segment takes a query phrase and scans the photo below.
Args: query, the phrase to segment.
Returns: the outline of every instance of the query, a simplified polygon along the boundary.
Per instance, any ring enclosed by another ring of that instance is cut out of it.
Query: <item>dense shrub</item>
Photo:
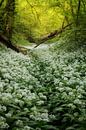
[[[36,50],[32,51],[31,55],[23,56],[22,54],[18,54],[8,49],[2,49],[1,47],[0,52],[0,129],[3,130],[85,130],[86,116],[85,104],[86,98],[86,92],[85,94],[86,86],[86,52],[83,52],[83,48],[76,51],[77,52],[72,52],[68,53],[64,52],[58,53],[47,50]]]

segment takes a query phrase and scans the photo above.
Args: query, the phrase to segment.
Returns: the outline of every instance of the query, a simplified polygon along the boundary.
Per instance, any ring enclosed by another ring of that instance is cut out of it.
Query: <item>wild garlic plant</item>
[[[23,54],[18,54],[9,49],[4,49],[0,48],[0,129],[3,130],[64,130],[85,130],[86,112],[86,96],[86,53],[82,48],[74,52],[66,53],[68,52],[59,52],[61,53],[53,52],[49,49],[37,51],[37,49],[32,51],[30,56],[28,55],[24,56]]]

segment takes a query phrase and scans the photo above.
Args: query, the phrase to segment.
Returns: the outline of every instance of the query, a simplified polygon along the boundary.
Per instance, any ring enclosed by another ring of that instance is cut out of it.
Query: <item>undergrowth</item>
[[[86,52],[83,47],[75,51],[71,52],[67,52],[63,51],[59,52],[55,51],[51,51],[52,49],[39,50],[36,49],[31,52],[27,55],[25,56],[19,53],[19,54],[16,53],[9,49],[2,49],[2,47],[0,47],[0,129],[3,130],[85,130],[86,128]]]

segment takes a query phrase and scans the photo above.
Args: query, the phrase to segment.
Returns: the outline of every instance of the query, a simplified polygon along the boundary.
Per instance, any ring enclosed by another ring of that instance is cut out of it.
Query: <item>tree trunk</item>
[[[6,16],[4,20],[5,27],[4,30],[4,34],[8,39],[10,42],[12,38],[13,29],[14,21],[15,7],[15,0],[7,0],[6,6],[5,9],[5,14]]]
[[[64,32],[66,28],[70,27],[72,24],[73,23],[71,23],[67,25],[58,30],[56,30],[45,36],[40,39],[39,42],[35,47],[35,48],[46,41],[51,39],[57,36],[63,32]]]
[[[1,35],[0,36],[0,42],[4,44],[7,48],[10,48],[16,51],[17,52],[19,52],[19,49],[10,42],[5,36]]]
[[[5,45],[7,48],[11,48],[13,50],[17,52],[20,52],[24,54],[27,54],[27,49],[23,47],[17,46],[12,44],[11,41],[7,40],[9,39],[3,35],[0,35],[0,40],[1,44]]]
[[[81,4],[81,0],[78,0],[77,11],[77,15],[76,22],[76,26],[79,26],[79,17]]]
[[[1,35],[0,33],[0,42],[6,46],[7,48],[11,48],[13,50],[17,52],[21,52],[24,53],[24,52],[21,47],[17,46],[13,44],[12,45],[11,38],[12,40],[13,26],[14,22],[15,8],[15,0],[7,0],[6,6],[5,7],[3,11],[2,11],[4,16],[4,20],[2,17],[3,20],[1,21],[3,21],[2,26],[2,28],[4,28],[2,31]],[[0,2],[0,6],[1,4],[2,6],[3,0]]]

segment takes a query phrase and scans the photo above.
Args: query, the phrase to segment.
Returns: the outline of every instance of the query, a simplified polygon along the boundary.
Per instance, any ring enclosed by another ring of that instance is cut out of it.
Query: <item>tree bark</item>
[[[8,48],[12,48],[10,49],[17,51],[15,52],[19,52],[19,49],[10,42],[4,35],[0,35],[0,42],[6,46]]]
[[[56,30],[45,36],[40,39],[39,42],[35,47],[35,48],[38,47],[38,46],[46,41],[51,39],[57,36],[63,32],[64,32],[66,28],[70,27],[72,25],[73,24],[71,23],[67,25],[58,30]]]
[[[0,35],[0,43],[6,46],[6,47],[11,49],[19,53],[20,52],[24,54],[27,54],[27,49],[23,47],[17,46],[11,43],[12,42],[8,40],[8,38],[3,35]]]
[[[78,0],[78,4],[77,7],[78,5],[77,10],[77,15],[76,22],[76,26],[79,26],[79,17],[81,4],[81,0]]]
[[[3,11],[3,15],[5,16],[3,20],[2,27],[3,28],[4,28],[1,34],[0,35],[0,40],[1,44],[4,44],[7,48],[11,48],[13,50],[17,52],[21,52],[24,53],[24,52],[21,47],[17,46],[13,44],[12,45],[11,38],[12,40],[13,26],[14,22],[15,8],[15,0],[7,0],[6,6],[5,7]],[[1,4],[2,6],[3,0],[0,2],[0,6]]]
[[[10,42],[12,38],[13,28],[14,22],[15,8],[15,0],[7,0],[6,6],[5,9],[5,17],[4,22],[5,26],[4,30],[4,34],[8,39]]]

